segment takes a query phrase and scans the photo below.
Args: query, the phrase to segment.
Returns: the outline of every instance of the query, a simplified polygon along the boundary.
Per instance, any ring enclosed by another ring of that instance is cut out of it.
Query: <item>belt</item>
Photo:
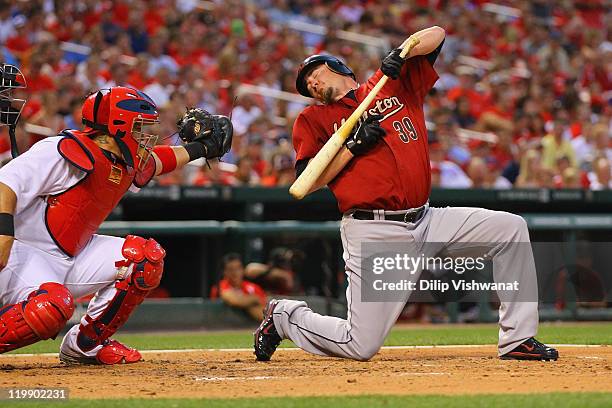
[[[378,219],[382,220],[395,221],[409,223],[414,223],[420,220],[424,214],[427,208],[427,204],[418,208],[402,211],[367,210],[355,210],[352,214],[352,218],[360,220],[373,220]]]

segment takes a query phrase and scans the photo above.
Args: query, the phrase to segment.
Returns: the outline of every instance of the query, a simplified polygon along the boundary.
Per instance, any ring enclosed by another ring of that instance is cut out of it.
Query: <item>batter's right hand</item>
[[[0,272],[8,263],[10,254],[14,239],[14,236],[0,235]]]
[[[354,156],[363,155],[369,151],[385,136],[386,132],[381,126],[379,122],[383,117],[383,115],[373,115],[365,119],[353,133],[349,137],[345,143],[346,147]]]

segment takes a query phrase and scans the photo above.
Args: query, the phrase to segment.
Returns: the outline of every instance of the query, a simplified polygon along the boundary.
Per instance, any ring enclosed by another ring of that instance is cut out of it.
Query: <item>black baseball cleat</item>
[[[262,323],[254,333],[254,353],[258,361],[269,361],[271,357],[274,353],[282,340],[277,331],[274,325],[273,316],[273,312],[279,300],[271,299],[267,304],[264,310],[264,315]]]
[[[557,350],[539,342],[535,338],[531,337],[523,342],[513,350],[501,356],[500,359],[509,360],[513,359],[516,360],[544,360],[546,361],[558,359],[558,352]]]

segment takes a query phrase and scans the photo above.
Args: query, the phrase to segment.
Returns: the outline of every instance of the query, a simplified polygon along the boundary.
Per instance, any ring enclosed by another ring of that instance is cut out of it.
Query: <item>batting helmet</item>
[[[357,79],[351,69],[338,58],[330,55],[320,55],[313,55],[305,59],[299,67],[296,82],[296,88],[301,95],[308,97],[312,97],[307,88],[306,78],[311,71],[316,67],[324,63],[331,71],[341,75],[350,76],[354,79]]]

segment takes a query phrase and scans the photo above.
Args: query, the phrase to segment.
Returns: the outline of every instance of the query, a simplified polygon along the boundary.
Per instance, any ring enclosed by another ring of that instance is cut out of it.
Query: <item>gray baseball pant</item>
[[[414,224],[384,220],[357,220],[346,214],[341,221],[341,232],[348,285],[346,292],[348,311],[346,319],[320,315],[312,311],[304,301],[280,300],[273,313],[275,327],[282,338],[291,340],[303,350],[318,355],[333,356],[365,361],[370,359],[377,353],[405,305],[406,301],[385,302],[362,302],[361,297],[361,247],[362,242],[440,242],[449,243],[518,242],[529,243],[529,235],[526,223],[522,217],[509,213],[478,208],[448,207],[444,208],[429,208],[424,216]],[[529,289],[531,301],[502,301],[499,310],[499,331],[498,354],[503,355],[537,333],[538,319],[537,286],[535,264],[531,250],[524,251],[525,245],[504,245],[493,259],[493,274],[496,282],[507,282],[517,279],[534,283]],[[405,278],[414,280],[418,279],[418,273]],[[406,300],[411,293],[406,291]]]

